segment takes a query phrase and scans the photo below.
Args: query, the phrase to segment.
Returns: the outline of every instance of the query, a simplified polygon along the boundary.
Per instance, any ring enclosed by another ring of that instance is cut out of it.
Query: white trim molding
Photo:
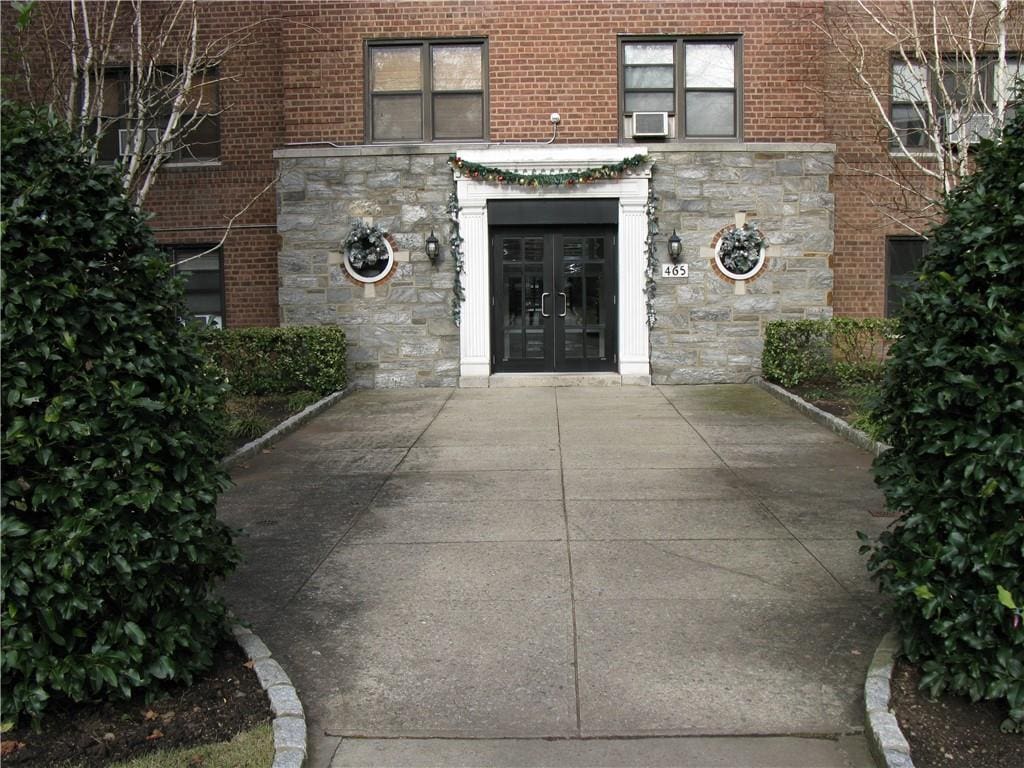
[[[618,199],[618,240],[617,259],[618,281],[618,358],[620,376],[650,377],[650,363],[644,271],[646,266],[645,243],[648,225],[646,211],[651,170],[648,165],[628,171],[620,178],[569,187],[561,186],[531,187],[495,183],[469,178],[456,171],[460,233],[463,238],[465,300],[462,308],[460,334],[460,373],[466,384],[486,379],[491,375],[489,245],[487,203],[491,200],[527,200],[613,198]],[[548,146],[464,148],[458,156],[469,162],[525,173],[568,173],[620,162],[637,154],[647,154],[647,148],[642,146]]]

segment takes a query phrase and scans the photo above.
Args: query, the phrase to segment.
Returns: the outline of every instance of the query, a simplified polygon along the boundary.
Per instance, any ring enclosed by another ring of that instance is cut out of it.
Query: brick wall
[[[749,141],[825,141],[821,95],[806,84],[821,79],[821,39],[814,26],[821,18],[821,2],[768,2],[754,3],[552,2],[545,0],[432,1],[428,2],[291,2],[282,7],[288,20],[282,25],[285,97],[285,135],[288,142],[317,141],[356,144],[364,141],[363,96],[364,40],[385,39],[486,36],[489,42],[490,138],[495,141],[537,141],[550,137],[549,115],[556,110],[562,116],[559,142],[615,143],[618,139],[617,41],[619,35],[743,34],[744,138]]]

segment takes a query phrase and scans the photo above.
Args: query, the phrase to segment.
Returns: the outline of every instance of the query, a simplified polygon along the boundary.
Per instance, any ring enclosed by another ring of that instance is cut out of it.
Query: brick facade
[[[201,4],[201,33],[206,41],[241,33],[245,41],[222,64],[221,160],[215,166],[166,168],[146,203],[160,241],[190,246],[217,243],[229,218],[244,208],[224,246],[226,321],[229,326],[338,321],[353,318],[347,298],[332,302],[333,310],[296,300],[297,291],[329,290],[330,272],[311,263],[291,216],[311,216],[321,222],[313,239],[325,254],[353,216],[372,215],[366,201],[382,205],[382,220],[397,231],[414,268],[427,230],[446,231],[442,192],[451,183],[442,148],[422,156],[413,144],[376,153],[399,170],[368,177],[359,154],[330,159],[334,169],[321,184],[316,167],[303,169],[302,199],[286,177],[297,149],[319,147],[326,159],[332,146],[358,148],[366,142],[364,61],[367,41],[478,38],[487,43],[487,140],[490,144],[543,142],[551,137],[550,113],[562,115],[555,147],[618,145],[622,141],[618,56],[622,36],[736,36],[741,39],[741,130],[733,153],[705,153],[694,143],[648,144],[663,170],[654,183],[664,206],[662,229],[679,228],[693,259],[730,206],[766,217],[789,260],[812,254],[815,275],[776,280],[792,289],[820,291],[799,307],[784,298],[754,300],[766,281],[738,306],[760,308],[738,322],[753,322],[755,340],[723,353],[712,343],[704,357],[736,368],[709,378],[737,380],[757,370],[758,339],[764,322],[774,316],[879,315],[885,311],[885,237],[909,233],[891,185],[878,178],[893,165],[877,111],[829,40],[829,31],[851,22],[866,42],[870,77],[885,100],[890,76],[890,45],[850,0],[657,3],[633,0],[552,3],[545,0],[425,0],[421,2],[280,0],[273,2],[230,2]],[[674,364],[668,349],[682,341],[686,301],[724,293],[694,283],[688,289],[676,288],[658,299],[675,319],[651,332],[651,360],[659,380],[695,380],[683,363],[703,359],[699,348],[688,349]],[[403,345],[393,336],[394,360],[368,350],[369,322],[349,323],[364,384],[398,364],[437,307],[407,308],[419,327]],[[450,383],[458,339],[439,317],[433,317],[436,340],[416,348],[446,362],[416,368],[412,383]],[[424,298],[392,285],[405,303],[432,304],[449,285],[419,264],[420,276],[404,275]],[[812,227],[787,242],[789,224],[806,226],[793,195],[826,198]],[[788,170],[759,172],[758,145],[774,143]],[[1011,4],[1011,47],[1023,49],[1021,8]],[[5,48],[12,33],[13,11],[3,7]],[[809,171],[805,157],[824,157],[824,172]],[[146,12],[156,14],[167,4],[147,1]],[[764,186],[761,195],[746,194],[743,184]],[[928,186],[921,174],[908,176],[910,185]],[[741,159],[742,167],[723,167],[722,158]],[[332,296],[339,300],[345,286],[338,282]],[[954,3],[940,3],[942,12],[955,12]]]

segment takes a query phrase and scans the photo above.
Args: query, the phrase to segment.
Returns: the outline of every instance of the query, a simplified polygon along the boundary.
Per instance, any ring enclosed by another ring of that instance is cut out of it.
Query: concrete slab
[[[749,500],[696,498],[685,500],[621,500],[611,501],[589,500],[567,500],[566,505],[570,539],[580,541],[620,540],[729,539],[792,539],[791,534],[757,502]]]
[[[409,451],[398,468],[401,472],[459,471],[538,470],[560,470],[561,461],[557,444],[536,446],[526,445],[435,446],[417,445]]]
[[[809,540],[805,539],[801,542],[841,584],[846,590],[855,595],[875,598],[878,594],[878,584],[872,580],[866,566],[868,556],[859,554],[860,541],[850,540]]]
[[[839,466],[860,471],[867,470],[871,465],[871,456],[864,451],[844,442],[835,444],[816,444],[781,442],[755,443],[715,443],[714,450],[729,466],[738,468],[761,467],[822,467]],[[769,427],[762,433],[770,435],[772,431]]]
[[[845,595],[838,583],[796,540],[705,541],[655,541],[571,542],[575,596],[579,599],[717,599],[767,600],[812,596],[820,600],[841,599]]]
[[[699,766],[709,768],[875,768],[862,739],[848,738],[743,737],[723,738],[681,738],[557,740],[523,739],[413,740],[346,739],[340,743],[330,768],[378,768],[401,766],[408,768],[477,768],[482,765],[497,768],[523,768],[527,766],[558,766],[562,768],[621,768],[625,766],[645,766],[649,768],[679,768],[683,766]]]
[[[694,424],[693,428],[712,445],[727,444],[763,443],[766,433],[773,436],[779,443],[793,444],[810,443],[808,444],[835,446],[843,444],[842,439],[807,420],[805,424],[789,422],[762,424],[762,429],[753,429],[758,425],[736,423],[729,425],[707,424]]]
[[[861,500],[851,501],[801,494],[764,496],[762,501],[770,513],[799,539],[856,539],[858,530],[875,537],[895,520],[890,517],[875,517],[868,511],[882,509],[882,504],[872,496]]]
[[[565,601],[569,595],[569,572],[564,542],[488,542],[437,544],[376,544],[344,545],[334,549],[305,586],[303,595],[337,604],[341,602],[374,602],[390,605],[428,601],[524,601]]]
[[[347,544],[370,543],[417,543],[511,541],[542,541],[565,540],[565,528],[562,500],[534,500],[529,504],[513,501],[490,500],[486,502],[437,502],[411,503],[392,506],[377,503],[360,516],[345,539]]]
[[[477,738],[519,736],[563,737],[576,733],[572,624],[567,601],[425,602],[395,606],[341,603],[305,598],[282,614],[268,637],[257,627],[290,675],[319,732],[337,736]],[[276,648],[286,648],[282,659]]]
[[[843,733],[861,729],[863,722],[862,685],[873,647],[885,625],[873,604],[797,595],[787,599],[751,599],[738,594],[710,599],[576,600],[582,734],[593,736],[627,735]]]
[[[626,500],[716,498],[749,499],[750,495],[729,469],[710,468],[691,471],[676,469],[640,469],[622,470],[564,469],[565,499],[596,499],[603,500],[622,499]]]
[[[383,504],[458,500],[462,501],[498,499],[545,500],[562,498],[561,476],[558,470],[488,471],[471,471],[425,472],[405,472],[393,474],[382,487],[376,500]]]
[[[562,465],[567,469],[631,469],[652,468],[656,469],[724,467],[723,461],[703,442],[694,441],[680,444],[647,446],[643,451],[617,451],[609,450],[607,444],[579,443],[564,444],[561,449]]]

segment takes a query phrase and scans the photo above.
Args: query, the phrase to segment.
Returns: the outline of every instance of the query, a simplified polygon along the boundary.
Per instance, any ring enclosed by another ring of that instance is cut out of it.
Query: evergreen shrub
[[[290,394],[303,391],[324,395],[344,389],[347,383],[345,334],[341,328],[334,326],[311,326],[307,327],[253,328],[210,330],[205,337],[205,344],[215,362],[223,371],[234,395],[253,395]]]
[[[67,128],[45,112],[5,102],[2,106],[2,271],[2,522],[0,528],[3,719],[39,718],[53,701],[123,698],[165,680],[186,681],[212,663],[212,650],[225,632],[225,606],[213,595],[214,584],[234,567],[238,556],[228,529],[215,518],[216,495],[228,484],[219,453],[223,385],[213,376],[195,330],[181,322],[186,313],[180,281],[173,278],[140,213],[132,207],[111,170],[90,164]]]
[[[1024,722],[1024,627],[1020,622],[1024,593],[1024,110],[1019,110],[1004,131],[1002,143],[983,142],[976,156],[976,172],[946,199],[944,222],[932,230],[919,281],[905,300],[901,336],[893,346],[886,370],[879,410],[884,440],[893,446],[875,461],[875,475],[890,508],[903,516],[871,549],[869,565],[883,593],[891,597],[906,656],[923,670],[922,684],[934,697],[945,691],[1007,702],[1010,711],[1005,728],[1018,730]]]

